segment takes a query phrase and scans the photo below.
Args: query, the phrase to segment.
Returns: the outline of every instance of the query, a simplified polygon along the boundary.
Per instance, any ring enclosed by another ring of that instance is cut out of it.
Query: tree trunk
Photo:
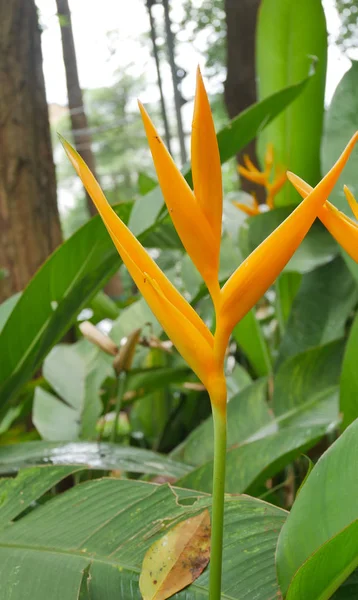
[[[230,118],[234,118],[239,113],[256,102],[256,89],[255,48],[255,34],[258,8],[261,0],[225,0],[225,6],[227,30],[227,78],[225,84],[225,101]],[[254,191],[259,201],[264,199],[264,192],[262,188],[242,179],[242,188],[246,191]],[[257,166],[256,144],[253,140],[237,157],[240,163],[244,154],[248,154]]]
[[[75,49],[70,10],[68,0],[56,0],[58,14],[61,31],[63,57],[65,68],[68,98],[68,103],[75,148],[83,158],[94,175],[96,176],[94,156],[91,147],[92,142],[91,137],[88,131],[88,122],[84,107],[82,91],[80,86],[77,66],[76,53]],[[91,216],[97,214],[97,210],[86,192],[87,206]]]
[[[52,154],[47,106],[42,68],[41,40],[34,0],[0,0],[0,269],[5,272],[5,278],[0,280],[0,301],[23,289],[38,268],[61,241],[61,231],[57,204],[55,171]]]

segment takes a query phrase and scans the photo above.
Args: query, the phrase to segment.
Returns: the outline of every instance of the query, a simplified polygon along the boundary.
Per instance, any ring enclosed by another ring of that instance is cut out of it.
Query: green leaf
[[[281,273],[276,282],[276,301],[275,305],[277,318],[280,330],[282,334],[285,332],[286,325],[291,312],[293,302],[296,296],[301,283],[302,277],[300,273],[292,272],[287,272],[285,273]]]
[[[255,493],[259,485],[264,483],[268,478],[272,477],[298,456],[314,446],[325,433],[327,429],[327,425],[317,425],[312,427],[288,427],[270,435],[229,448],[227,452],[226,467],[226,477],[225,492],[230,493]],[[213,468],[213,460],[194,470],[179,480],[179,486],[211,492],[212,488]]]
[[[11,404],[16,403],[16,395],[22,386],[31,376],[39,366],[51,348],[66,332],[74,321],[78,313],[118,268],[120,264],[118,254],[99,216],[92,219],[56,250],[36,274],[22,294],[5,325],[0,338],[0,354],[2,358],[2,366],[0,374],[0,401],[1,413]],[[119,215],[125,219],[129,209],[128,204],[117,207]]]
[[[0,334],[4,326],[12,311],[16,305],[21,295],[21,291],[20,293],[15,294],[9,298],[0,305]]]
[[[263,378],[246,387],[230,400],[227,407],[227,420],[228,428],[227,435],[229,447],[244,441],[254,434],[273,420],[268,407],[266,399],[267,391],[267,381]],[[211,416],[200,425],[176,448],[172,451],[171,456],[184,462],[197,466],[213,458],[213,433],[214,433],[212,416]]]
[[[144,196],[158,185],[157,181],[144,172],[139,172],[138,177],[138,186],[140,195]]]
[[[262,379],[245,388],[236,396],[231,399],[228,405],[228,427],[226,491],[232,493],[250,492],[256,493],[259,483],[263,484],[267,478],[278,472],[305,449],[313,446],[338,419],[338,400],[337,389],[330,389],[328,394],[318,396],[275,419],[267,404],[267,381]],[[210,417],[190,434],[187,439],[171,453],[172,457],[197,466],[179,482],[181,486],[210,492],[212,483],[213,460],[213,428],[212,417]]]
[[[282,111],[302,93],[310,80],[307,76],[308,67],[299,82],[284,88],[250,107],[241,113],[217,134],[221,162],[224,163],[234,156],[242,149]],[[156,189],[135,202],[131,215],[129,223],[131,229],[135,235],[139,235],[147,229],[150,224],[154,223],[162,210],[164,202],[160,190]],[[187,170],[184,174],[189,183],[191,182],[191,171]]]
[[[269,374],[272,369],[271,359],[268,347],[260,326],[256,318],[254,310],[250,310],[245,316],[235,327],[233,331],[233,336],[238,345],[247,357],[256,374],[259,376],[264,376]]]
[[[280,415],[299,407],[303,404],[313,399],[339,383],[340,374],[342,359],[344,348],[344,341],[337,341],[317,348],[313,348],[305,352],[295,355],[280,365],[274,380],[273,408],[276,415]]]
[[[109,336],[119,345],[122,339],[128,336],[136,329],[141,328],[143,337],[152,335],[159,336],[162,331],[161,326],[145,301],[141,296],[140,299],[135,302],[121,311],[120,315],[114,322]],[[142,366],[144,358],[147,355],[148,349],[137,347],[133,365],[136,367]]]
[[[341,257],[337,257],[335,260],[308,273],[303,276],[300,288],[293,303],[292,310],[287,325],[285,334],[280,345],[277,363],[281,363],[289,357],[314,347],[323,345],[340,338],[344,335],[346,322],[357,301],[357,286],[344,262]]]
[[[0,534],[0,573],[2,588],[11,594],[11,600],[25,600],[32,598],[39,600],[78,600],[80,590],[86,599],[111,600],[118,597],[128,600],[139,600],[140,596],[138,583],[141,566],[145,553],[152,544],[180,521],[194,516],[207,508],[211,511],[211,497],[200,493],[141,482],[106,478],[99,481],[91,481],[75,487],[41,506],[37,506],[29,513],[3,529]],[[278,593],[274,567],[274,554],[278,533],[287,516],[285,511],[258,500],[247,497],[228,497],[225,501],[225,523],[222,600],[268,600]],[[208,598],[208,568],[194,583],[176,596],[180,600],[203,600]],[[33,577],[39,571],[42,577]]]
[[[358,565],[358,519],[348,527],[344,529],[332,539],[328,541],[319,548],[296,573],[288,590],[286,600],[299,600],[302,598],[309,600],[328,600],[332,598],[332,594],[347,577]]]
[[[260,144],[262,148],[261,156],[269,142],[273,144],[277,164],[298,174],[313,186],[320,180],[320,147],[323,123],[327,52],[327,36],[324,12],[321,0],[302,0],[295,2],[288,0],[263,0],[260,6],[256,37],[256,59],[258,82],[258,95],[261,100],[284,86],[295,83],[307,74],[311,63],[315,61],[315,73],[303,92],[260,136]],[[297,203],[301,200],[291,184],[286,184],[283,189],[276,198],[277,205]]]
[[[358,314],[356,314],[347,342],[343,359],[340,383],[340,409],[343,416],[342,427],[344,429],[354,421],[358,416],[358,374],[357,367],[358,345]]]
[[[278,576],[281,590],[285,596],[292,583],[293,587],[287,598],[293,599],[304,598],[308,600],[327,600],[341,583],[357,567],[358,547],[357,522],[358,516],[357,496],[358,492],[358,472],[356,466],[356,460],[358,449],[358,420],[356,420],[330,448],[326,451],[312,471],[300,493],[282,530],[278,542],[276,559]],[[296,595],[302,585],[305,592],[302,596]]]
[[[332,595],[331,600],[354,600],[358,595],[358,569],[356,569],[344,582],[336,592]]]
[[[24,470],[19,473],[16,478],[0,479],[0,529],[1,529],[23,512],[32,504],[45,493],[66,477],[81,470],[83,467],[69,466],[59,466],[53,467],[43,466],[41,467],[35,467]]]
[[[155,367],[143,369],[135,369],[128,373],[126,388],[127,392],[135,391],[135,395],[127,399],[125,397],[125,402],[131,402],[135,399],[140,398],[142,399],[156,390],[160,390],[171,384],[179,384],[187,380],[190,374],[189,368],[185,366],[171,367]]]
[[[98,322],[106,318],[111,319],[115,319],[120,315],[120,311],[116,303],[104,292],[100,290],[95,296],[89,304],[90,309],[92,309],[93,313],[91,320],[94,322]]]
[[[104,354],[84,339],[75,344],[69,345],[62,344],[55,346],[45,359],[43,367],[43,375],[55,392],[59,395],[60,399],[38,387],[35,392],[33,411],[33,421],[41,436],[45,439],[51,441],[61,441],[93,438],[96,434],[96,422],[102,411],[102,404],[99,396],[101,383],[109,376],[113,375],[113,369]]]
[[[32,419],[35,426],[41,437],[46,440],[53,441],[69,441],[79,439],[80,427],[80,415],[78,410],[74,407],[67,404],[54,395],[38,386],[35,390]]]
[[[85,367],[84,362],[76,351],[75,346],[66,344],[61,344],[54,347],[45,360],[43,366],[43,375],[48,382],[59,396],[75,409],[80,410],[84,393]]]
[[[323,226],[319,222],[315,222],[299,247],[284,269],[284,272],[297,272],[303,274],[311,271],[319,266],[330,262],[339,252],[339,248],[336,242]],[[292,211],[290,207],[281,207],[256,216],[248,220],[248,225],[247,240],[249,253],[251,252],[278,227],[281,223]]]
[[[343,76],[336,89],[330,105],[327,110],[325,121],[325,129],[322,144],[322,164],[324,173],[328,172],[338,155],[358,128],[358,61],[351,60],[352,66]],[[343,191],[343,186],[345,183],[356,196],[358,193],[358,184],[357,169],[358,149],[355,147],[349,160],[330,197],[331,201],[348,216],[352,217],[351,211]]]
[[[226,380],[228,392],[228,399],[231,400],[235,396],[242,390],[251,383],[252,383],[252,379],[248,372],[244,368],[241,364],[235,363],[234,369],[230,374],[226,375]]]
[[[188,377],[189,372],[187,368],[179,369],[168,367],[166,365],[167,360],[162,351],[155,349],[148,354],[146,361],[147,371],[155,371],[154,379],[143,380],[142,385],[134,382],[134,391],[139,390],[138,396],[142,395],[140,391],[142,389],[148,393],[148,389],[151,389],[151,393],[146,397],[145,401],[141,400],[137,401],[132,407],[130,414],[130,422],[133,430],[138,430],[142,432],[152,448],[157,449],[159,441],[166,425],[174,408],[178,406],[179,399],[174,397],[170,390],[164,388],[175,382]]]
[[[0,447],[0,473],[6,473],[15,472],[27,466],[33,466],[46,464],[61,465],[81,465],[81,467],[105,470],[115,470],[168,476],[178,478],[189,472],[192,468],[182,462],[178,462],[163,455],[144,449],[107,443],[82,442],[70,443],[63,443],[39,441],[35,441]]]

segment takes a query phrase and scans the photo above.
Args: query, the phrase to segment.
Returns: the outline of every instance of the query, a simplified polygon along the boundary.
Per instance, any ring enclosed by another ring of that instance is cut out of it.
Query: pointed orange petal
[[[274,152],[272,143],[269,143],[266,150],[264,162],[265,162],[265,172],[268,176],[269,175],[274,161]]]
[[[292,256],[311,226],[326,198],[332,190],[340,175],[358,138],[358,131],[352,138],[335,165],[306,198],[272,234],[254,250],[229,279],[221,291],[222,303],[218,320],[221,330],[220,336],[227,341],[234,326],[257,302],[274,281]],[[220,341],[220,348],[225,345]]]
[[[268,185],[268,188],[271,194],[276,195],[281,189],[287,180],[287,176],[286,173],[281,173],[283,174],[278,175],[273,182],[273,183]]]
[[[212,348],[193,325],[167,298],[157,281],[153,279],[146,273],[144,274],[146,289],[146,294],[141,290],[149,305],[157,317],[163,328],[179,352],[206,387],[210,394],[211,381],[212,375],[215,371],[214,357]]]
[[[158,282],[169,302],[177,308],[205,340],[209,346],[213,346],[213,337],[211,333],[195,311],[170,282],[146,251],[140,243],[112,209],[105,197],[98,183],[82,158],[67,141],[61,138],[65,151],[76,171],[97,208],[112,239],[123,261],[138,287],[143,294],[151,308],[160,321],[158,314],[159,306],[148,299],[147,289],[152,290],[151,286],[145,285],[143,273],[146,272]],[[150,291],[151,299],[154,294]]]
[[[266,173],[264,173],[257,171],[251,171],[240,165],[238,165],[238,171],[242,177],[259,185],[265,186],[267,182],[267,177]]]
[[[186,250],[205,281],[211,293],[218,291],[218,279],[219,257],[217,250],[217,241],[214,236],[211,226],[201,208],[189,186],[175,164],[172,158],[163,143],[143,106],[139,103],[141,113],[158,178],[161,189],[170,215],[181,240]]]
[[[318,213],[318,217],[334,238],[353,259],[358,263],[358,224],[348,217],[329,202],[327,200]],[[312,191],[312,187],[303,180],[294,174],[290,174],[289,179],[299,193],[304,198]]]
[[[251,171],[258,173],[260,173],[259,169],[256,166],[251,160],[249,156],[250,155],[245,154],[243,158],[244,162],[245,165],[248,170]]]
[[[191,158],[194,193],[197,200],[211,227],[217,245],[216,250],[219,256],[222,224],[222,180],[219,150],[210,105],[199,68],[197,68],[197,82],[192,126],[191,149]]]
[[[353,194],[345,184],[344,186],[344,191],[346,198],[355,217],[358,221],[358,204]]]
[[[255,206],[251,207],[245,204],[235,201],[234,200],[233,204],[249,216],[255,216],[259,214],[260,214],[260,212],[257,206]]]

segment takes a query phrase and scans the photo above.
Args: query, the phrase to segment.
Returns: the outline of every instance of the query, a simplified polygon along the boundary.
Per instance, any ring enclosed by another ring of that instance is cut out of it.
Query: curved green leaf
[[[330,448],[326,451],[312,471],[302,489],[280,534],[277,548],[276,561],[279,581],[282,593],[286,594],[293,579],[301,569],[297,586],[304,578],[307,586],[305,598],[320,599],[328,598],[328,589],[331,594],[338,586],[355,568],[351,544],[355,545],[356,558],[358,554],[358,536],[351,538],[351,533],[342,534],[343,530],[353,525],[352,533],[358,518],[358,507],[357,503],[358,487],[357,455],[358,449],[358,420],[356,420]],[[335,555],[342,552],[343,556],[336,560],[334,579],[330,581],[330,574],[323,570],[332,558],[332,551]],[[305,568],[310,570],[314,567],[314,577],[308,581],[304,573]],[[321,554],[314,558],[319,549]],[[311,590],[315,590],[315,595],[311,595]]]
[[[282,470],[288,464],[298,456],[314,446],[325,433],[327,429],[326,423],[310,427],[287,427],[275,433],[229,448],[226,457],[226,476],[225,491],[229,493],[241,493],[246,492],[253,493],[258,485]],[[212,488],[213,468],[213,460],[193,470],[178,481],[180,486],[211,492]]]
[[[288,590],[286,600],[299,600],[303,598],[306,600],[329,600],[332,596],[332,594],[347,577],[358,565],[358,520],[357,520],[332,539],[328,541],[319,548],[296,573]]]
[[[18,301],[21,295],[20,291],[19,293],[15,294],[9,298],[0,305],[0,334],[5,324],[11,313]]]
[[[272,370],[272,365],[271,358],[268,346],[259,323],[253,309],[247,313],[235,327],[232,334],[234,339],[243,352],[244,352],[253,368],[258,376],[264,376],[269,375]]]
[[[263,152],[268,142],[273,144],[277,164],[298,174],[312,185],[316,185],[320,177],[320,147],[323,124],[324,100],[327,53],[327,36],[325,18],[321,0],[301,0],[297,3],[290,0],[263,0],[260,6],[257,29],[256,44],[258,87],[258,95],[261,100],[284,86],[297,82],[307,73],[311,62],[315,61],[315,74],[300,97],[259,136]],[[287,183],[277,197],[277,205],[297,203],[301,200],[293,187]]]
[[[273,423],[273,418],[269,410],[266,399],[267,393],[267,380],[263,378],[250,385],[248,385],[231,399],[227,407],[227,421],[228,425],[227,438],[228,447],[244,442],[251,436],[254,436],[257,432]],[[186,463],[198,466],[213,458],[213,438],[214,432],[212,415],[188,435],[183,443],[172,451],[171,456]]]
[[[118,254],[99,216],[87,223],[55,251],[36,274],[22,294],[6,323],[0,337],[0,352],[2,364],[0,372],[0,415],[11,404],[16,403],[16,395],[22,386],[39,366],[51,348],[66,332],[75,320],[77,314],[118,268],[120,264]],[[129,209],[128,204],[117,208],[122,218],[126,219]]]
[[[344,429],[354,421],[358,416],[358,372],[357,367],[358,345],[358,313],[355,317],[346,346],[343,359],[340,383],[340,409],[343,416],[342,427]]]
[[[106,443],[82,442],[64,443],[41,441],[33,441],[10,445],[0,446],[0,473],[8,473],[15,472],[25,467],[32,467],[38,465],[75,465],[87,468],[106,470],[114,470],[170,476],[176,478],[181,477],[190,471],[191,467],[181,462],[176,461],[165,456],[145,449]]]

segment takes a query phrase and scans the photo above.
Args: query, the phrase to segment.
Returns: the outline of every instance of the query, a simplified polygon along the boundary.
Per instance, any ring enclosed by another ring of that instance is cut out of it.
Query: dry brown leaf
[[[211,532],[209,511],[206,510],[200,514],[178,524],[165,535],[154,543],[149,549],[144,557],[139,584],[143,600],[165,600],[195,581],[206,567],[210,558],[210,540]]]

